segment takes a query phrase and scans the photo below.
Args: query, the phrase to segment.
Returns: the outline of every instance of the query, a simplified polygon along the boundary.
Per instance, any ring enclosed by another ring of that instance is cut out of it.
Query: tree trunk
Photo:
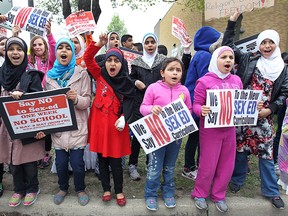
[[[63,12],[64,19],[66,19],[71,13],[71,8],[70,1],[68,0],[62,0]]]
[[[92,0],[92,11],[95,21],[95,23],[97,23],[101,13],[102,12],[99,4],[99,0]],[[84,9],[82,10],[86,11],[91,11],[91,0],[79,0],[78,3],[78,10]]]

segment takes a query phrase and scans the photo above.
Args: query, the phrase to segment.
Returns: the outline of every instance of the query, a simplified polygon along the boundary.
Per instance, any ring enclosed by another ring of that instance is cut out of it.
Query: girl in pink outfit
[[[200,153],[199,168],[194,189],[191,195],[192,198],[194,198],[196,207],[200,209],[209,209],[205,199],[210,195],[211,200],[215,203],[218,210],[225,213],[228,209],[225,199],[227,187],[233,172],[234,166],[236,147],[236,134],[235,127],[211,128],[204,128],[204,117],[208,115],[210,111],[210,107],[206,105],[206,91],[212,89],[243,89],[242,83],[239,77],[230,73],[231,70],[234,64],[234,53],[232,49],[226,46],[222,46],[214,51],[208,69],[208,73],[197,81],[194,96],[193,110],[196,115],[200,117]]]
[[[46,28],[47,34],[46,34],[48,42],[41,36],[37,35],[32,38],[30,42],[29,66],[38,70],[42,71],[45,75],[43,79],[42,83],[44,86],[44,84],[46,80],[46,74],[48,70],[52,69],[54,63],[56,59],[55,52],[55,48],[56,42],[51,32],[51,25],[50,21],[47,21],[45,28]]]
[[[181,143],[181,139],[179,139],[149,154],[149,161],[144,194],[146,202],[146,208],[152,211],[156,211],[158,209],[157,200],[157,191],[161,188],[165,206],[168,208],[173,208],[177,205],[174,198],[175,188],[174,175],[175,165],[180,147]],[[140,107],[140,111],[143,116],[150,114],[159,115],[162,111],[162,107],[170,103],[179,98],[182,98],[189,110],[192,111],[192,107],[190,98],[190,94],[187,88],[180,83],[183,70],[183,64],[179,59],[172,57],[166,59],[163,63],[160,73],[162,77],[162,79],[150,85],[146,90],[143,101]],[[161,172],[163,177],[163,181],[161,184],[160,180]]]

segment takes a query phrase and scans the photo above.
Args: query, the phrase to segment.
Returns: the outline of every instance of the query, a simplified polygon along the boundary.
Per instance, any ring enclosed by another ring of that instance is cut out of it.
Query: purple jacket
[[[191,113],[192,111],[192,106],[190,96],[190,94],[187,88],[179,83],[176,85],[172,87],[168,86],[165,82],[159,80],[156,83],[150,84],[145,93],[143,101],[140,107],[140,111],[143,116],[145,116],[149,114],[151,114],[151,110],[153,106],[158,105],[162,107],[165,106],[175,100],[179,98],[182,98],[184,102],[190,111]]]
[[[227,78],[221,79],[218,76],[212,72],[208,72],[208,73],[199,79],[196,83],[196,87],[194,92],[194,96],[193,111],[196,115],[200,117],[201,116],[201,112],[202,106],[206,104],[206,94],[207,96],[206,90],[217,89],[243,89],[243,86],[240,78],[236,75],[231,74],[226,77]]]

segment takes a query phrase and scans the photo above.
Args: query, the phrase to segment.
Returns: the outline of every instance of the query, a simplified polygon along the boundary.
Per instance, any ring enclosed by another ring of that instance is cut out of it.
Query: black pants
[[[4,171],[4,167],[2,163],[0,163],[0,183],[2,183]]]
[[[24,195],[27,193],[34,193],[38,192],[39,188],[38,174],[37,161],[33,162],[31,162],[19,165],[11,165],[11,173],[13,177],[14,188],[14,192],[19,194]]]
[[[123,160],[120,158],[103,157],[101,156],[103,155],[98,153],[99,164],[99,168],[102,186],[104,192],[109,191],[111,191],[110,179],[109,166],[110,165],[112,171],[112,175],[113,177],[115,194],[118,194],[123,192],[123,170],[121,162]]]

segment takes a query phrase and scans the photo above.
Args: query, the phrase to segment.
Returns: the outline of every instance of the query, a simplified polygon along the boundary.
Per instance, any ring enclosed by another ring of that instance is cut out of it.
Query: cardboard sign
[[[187,32],[186,25],[185,27],[184,21],[174,16],[172,18],[172,35],[173,35],[180,40],[181,44],[185,47],[189,46],[189,43],[187,43],[186,38],[190,37],[189,36]]]
[[[68,16],[65,21],[66,22],[66,26],[68,33],[69,37],[75,37],[80,34],[84,33],[88,31],[94,31],[96,27],[96,24],[93,15],[91,11],[86,11],[78,14],[74,13]]]
[[[3,23],[0,26],[11,30],[14,25],[18,25],[21,29],[21,30],[29,32],[33,34],[42,36],[46,36],[46,31],[45,26],[46,22],[52,18],[52,13],[38,8],[28,7],[22,7],[14,6],[6,15],[8,19],[9,20]]]
[[[182,99],[178,99],[162,108],[162,113],[158,115],[151,114],[144,117],[128,125],[141,145],[146,154],[150,153],[174,141],[182,138],[193,132],[197,131],[198,128],[189,110],[185,104]]]
[[[205,20],[207,21],[212,19],[216,19],[222,17],[226,17],[232,15],[236,10],[238,8],[240,13],[242,13],[246,11],[251,11],[255,8],[265,8],[269,7],[274,6],[274,0],[232,0],[234,1],[228,0],[205,0]]]
[[[205,118],[204,127],[208,128],[231,127],[245,125],[256,125],[258,118],[258,108],[257,110],[258,101],[260,101],[262,96],[262,90],[251,90],[229,89],[222,89],[220,90],[207,90],[206,106],[210,106],[210,113]]]
[[[0,113],[11,138],[14,139],[19,139],[23,138],[34,137],[37,132],[42,131],[46,134],[72,130],[77,130],[77,124],[74,107],[72,100],[68,100],[66,97],[66,92],[70,89],[68,88],[32,93],[23,94],[20,100],[15,100],[10,96],[0,97]]]

